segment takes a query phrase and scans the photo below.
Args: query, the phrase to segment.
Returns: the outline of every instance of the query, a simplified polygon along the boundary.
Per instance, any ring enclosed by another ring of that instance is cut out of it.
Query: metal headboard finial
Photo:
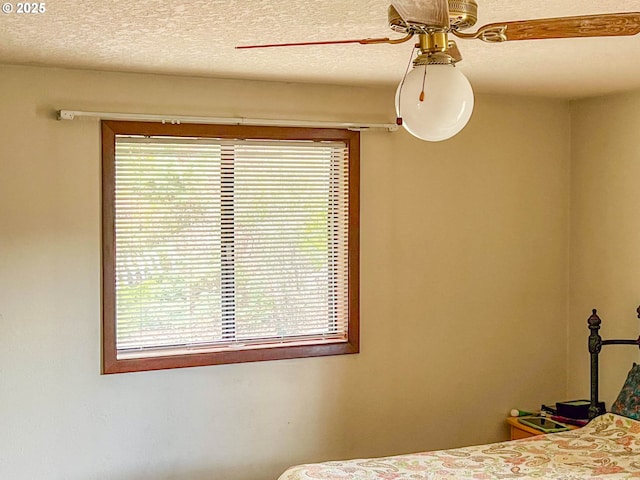
[[[588,325],[591,332],[588,343],[591,360],[591,383],[591,400],[588,414],[589,419],[593,419],[601,413],[598,406],[599,376],[598,356],[602,348],[602,339],[598,332],[601,324],[601,319],[597,314],[597,310],[593,308],[592,313],[588,320]]]

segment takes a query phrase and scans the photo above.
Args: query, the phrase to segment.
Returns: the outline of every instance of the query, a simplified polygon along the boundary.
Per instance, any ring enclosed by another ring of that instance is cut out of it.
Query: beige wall
[[[362,182],[361,275],[362,353],[358,355],[105,376],[99,375],[100,285],[99,127],[96,121],[57,122],[52,113],[59,108],[112,111],[384,122],[392,118],[393,90],[227,81],[0,66],[0,427],[0,478],[86,480],[206,479],[245,480],[274,479],[290,464],[351,457],[376,456],[494,441],[506,438],[504,415],[513,407],[532,407],[566,395],[566,318],[568,285],[570,112],[565,102],[511,97],[479,97],[474,117],[463,133],[447,143],[429,144],[403,133],[364,133],[362,139]],[[522,339],[537,331],[555,332],[542,345]]]
[[[572,104],[572,172],[571,195],[571,277],[569,328],[569,394],[574,397],[588,395],[589,373],[586,340],[588,333],[586,322],[592,308],[597,308],[603,321],[601,332],[602,338],[637,338],[639,326],[635,311],[640,302],[640,190],[638,182],[640,175],[640,92],[579,101]],[[614,400],[624,381],[633,361],[638,361],[638,351],[635,347],[605,346],[601,355],[601,394],[609,405]]]

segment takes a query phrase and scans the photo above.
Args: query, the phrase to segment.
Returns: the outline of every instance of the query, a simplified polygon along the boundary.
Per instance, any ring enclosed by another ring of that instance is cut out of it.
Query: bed
[[[381,458],[329,462],[296,466],[287,470],[278,480],[440,480],[543,479],[572,480],[595,478],[608,478],[617,479],[640,478],[640,421],[617,414],[600,412],[598,408],[598,355],[604,345],[640,345],[640,340],[602,340],[599,334],[601,320],[594,309],[587,322],[591,333],[589,340],[589,350],[591,357],[591,403],[589,413],[592,422],[580,429],[494,444]],[[638,400],[640,366],[634,365],[616,405],[631,381],[631,398],[634,403],[634,408],[638,408]],[[640,319],[640,306],[637,311]]]

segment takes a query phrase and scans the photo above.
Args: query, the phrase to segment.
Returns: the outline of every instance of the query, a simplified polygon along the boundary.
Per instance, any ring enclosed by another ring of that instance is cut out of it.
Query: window
[[[103,214],[103,373],[111,373],[354,353],[359,352],[359,133],[345,130],[170,124],[102,121]]]

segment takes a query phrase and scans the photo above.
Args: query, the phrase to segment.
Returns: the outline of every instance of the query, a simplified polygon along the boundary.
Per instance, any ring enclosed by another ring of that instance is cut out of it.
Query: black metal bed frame
[[[635,340],[603,340],[598,332],[601,324],[601,320],[597,313],[595,308],[588,320],[588,327],[591,332],[589,338],[589,350],[591,358],[591,397],[589,411],[589,420],[605,412],[601,411],[598,405],[599,375],[599,354],[603,345],[635,345],[640,347],[640,337]],[[638,318],[640,318],[640,305],[637,309]]]

